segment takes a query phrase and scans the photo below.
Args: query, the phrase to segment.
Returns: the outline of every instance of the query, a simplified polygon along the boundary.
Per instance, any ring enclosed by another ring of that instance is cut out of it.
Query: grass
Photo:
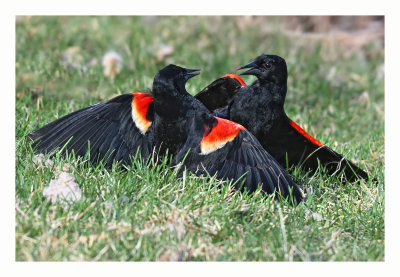
[[[152,261],[183,260],[206,261],[384,261],[384,79],[383,75],[384,49],[378,40],[357,48],[304,37],[292,37],[282,32],[277,18],[201,17],[21,17],[16,22],[16,147],[15,203],[16,215],[15,240],[17,261],[75,261],[79,260]],[[108,99],[117,94],[143,90],[150,87],[155,73],[168,63],[202,69],[201,76],[189,80],[187,90],[194,94],[217,78],[250,61],[261,53],[273,53],[287,58],[289,73],[289,88],[285,108],[290,117],[304,127],[309,133],[368,170],[380,182],[343,185],[334,178],[321,173],[311,176],[294,168],[291,172],[307,193],[307,199],[296,207],[261,196],[233,193],[229,184],[212,179],[197,178],[189,174],[179,179],[166,160],[143,167],[138,163],[124,170],[116,164],[112,169],[87,164],[80,159],[56,157],[52,168],[33,164],[33,151],[26,136],[29,132],[63,115],[93,103]],[[67,204],[48,202],[43,195],[43,189],[55,175],[66,164],[83,191],[84,199]],[[124,60],[122,71],[112,80],[103,75],[100,58],[109,50],[116,50]],[[63,54],[69,47],[77,47],[74,55],[78,69],[74,69],[63,62]],[[170,56],[158,61],[155,54],[160,44],[172,45],[175,49]],[[84,71],[78,68],[90,60],[95,64]]]

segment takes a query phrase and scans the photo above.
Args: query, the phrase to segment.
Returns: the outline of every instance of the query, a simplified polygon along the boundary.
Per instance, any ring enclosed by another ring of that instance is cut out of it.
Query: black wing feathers
[[[135,155],[138,148],[141,150],[142,157],[147,158],[151,150],[151,139],[150,135],[142,135],[137,128],[131,117],[131,112],[132,94],[125,94],[114,98],[106,102],[99,103],[76,111],[58,119],[31,133],[29,137],[35,141],[33,145],[37,152],[50,152],[59,147],[63,147],[65,143],[70,140],[65,150],[76,152],[75,154],[81,156],[85,155],[88,149],[88,144],[90,141],[90,149],[91,161],[94,162],[105,157],[107,164],[111,164],[113,160],[120,161],[129,162],[130,155]]]
[[[228,149],[225,158],[218,165],[219,169],[216,170],[217,174],[217,178],[224,179],[231,179],[236,180],[242,175],[246,173],[244,187],[250,192],[254,192],[257,188],[260,184],[263,191],[269,194],[276,192],[280,193],[284,197],[289,196],[289,188],[293,188],[293,195],[298,203],[304,197],[302,192],[291,177],[269,153],[263,149],[259,142],[246,130],[241,130],[235,139],[223,147]],[[207,171],[211,174],[215,173],[215,161],[220,160],[218,156],[220,152],[225,154],[226,150],[221,149],[209,154],[208,162],[203,163]],[[238,187],[242,182],[237,182]]]
[[[226,107],[228,105],[232,98],[241,87],[241,84],[235,79],[228,77],[223,77],[216,80],[197,94],[194,97],[201,101],[207,108],[209,111],[214,112],[219,109]]]
[[[320,160],[321,164],[325,165],[326,170],[329,174],[333,174],[344,173],[344,176],[348,181],[353,182],[357,180],[361,177],[363,179],[367,181],[369,178],[368,174],[363,170],[350,161],[346,159],[341,155],[330,148],[326,146],[324,146],[313,155]],[[305,163],[307,164],[307,160]]]
[[[289,159],[290,164],[300,165],[307,169],[315,170],[318,166],[318,160],[325,168],[328,174],[335,174],[344,173],[345,180],[352,182],[357,181],[360,177],[368,181],[368,174],[353,163],[345,158],[340,154],[325,145],[317,145],[305,137],[289,124],[287,124],[288,131],[286,133],[287,135],[280,140],[284,142],[288,145]],[[281,154],[277,160],[282,164],[286,164],[286,159]]]

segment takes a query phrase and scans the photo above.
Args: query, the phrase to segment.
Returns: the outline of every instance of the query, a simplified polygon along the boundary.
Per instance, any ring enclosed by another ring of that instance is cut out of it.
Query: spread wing
[[[343,174],[344,180],[355,181],[361,178],[367,180],[368,180],[368,174],[363,170],[350,161],[346,159],[341,155],[314,138],[304,131],[301,127],[288,118],[289,122],[285,137],[281,139],[280,143],[284,146],[285,151],[281,151],[280,155],[276,154],[277,160],[282,164],[286,164],[286,153],[288,153],[288,158],[289,164],[300,165],[307,169],[316,170],[319,163],[324,166],[328,173],[332,175],[335,174]]]
[[[273,194],[277,193],[286,198],[290,195],[290,190],[292,190],[292,195],[298,203],[303,199],[304,194],[291,177],[285,170],[261,145],[253,135],[240,125],[230,121],[216,117],[218,123],[212,127],[211,131],[206,131],[195,153],[189,153],[187,163],[192,165],[188,169],[199,175],[206,173],[217,176],[217,178],[222,179],[239,180],[236,184],[237,188],[242,184],[239,179],[243,176],[244,184],[243,188],[253,193],[260,186],[265,193],[269,194]]]
[[[153,106],[153,100],[152,96],[142,93],[133,93],[118,96],[106,102],[101,102],[79,110],[64,116],[29,134],[29,138],[34,141],[33,146],[36,152],[48,153],[67,144],[64,149],[70,152],[73,150],[75,154],[81,156],[85,155],[90,144],[90,158],[91,162],[95,162],[99,159],[105,158],[106,165],[111,165],[114,160],[117,161],[129,162],[131,156],[136,154],[138,150],[142,158],[146,159],[151,153],[152,148],[151,125]]]

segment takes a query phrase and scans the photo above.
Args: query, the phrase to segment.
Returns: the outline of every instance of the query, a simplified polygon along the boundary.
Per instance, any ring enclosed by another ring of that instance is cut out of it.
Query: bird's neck
[[[168,105],[157,103],[155,100],[155,115],[153,123],[153,133],[154,141],[161,155],[163,155],[168,151],[169,154],[175,155],[184,144],[187,138],[186,129],[187,122],[175,105]]]
[[[179,95],[175,94],[165,94],[160,97],[154,98],[154,110],[157,115],[163,119],[173,122],[181,120],[185,116],[189,106],[190,106],[190,102],[186,100],[188,99],[186,94]]]
[[[285,84],[280,85],[275,83],[269,82],[271,83],[266,83],[264,84],[260,83],[260,87],[262,91],[261,93],[264,94],[268,95],[268,108],[272,111],[278,116],[282,114],[283,116],[284,112],[284,104],[286,96],[287,89],[287,85]]]

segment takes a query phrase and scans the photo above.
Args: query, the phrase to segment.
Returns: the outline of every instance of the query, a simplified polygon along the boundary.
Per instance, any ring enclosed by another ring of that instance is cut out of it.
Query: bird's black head
[[[155,98],[164,97],[167,93],[171,96],[177,96],[183,93],[183,94],[187,93],[185,86],[186,82],[191,78],[201,73],[196,72],[200,69],[188,69],[184,68],[171,64],[170,64],[159,71],[154,78],[153,85],[153,93]]]
[[[241,75],[252,75],[256,76],[261,83],[274,83],[280,85],[286,85],[287,79],[287,68],[285,60],[279,56],[262,54],[248,64],[239,68],[239,70],[242,69],[250,68],[249,70],[240,74]]]
[[[154,98],[156,112],[166,118],[175,119],[185,113],[185,108],[189,103],[187,99],[190,95],[185,88],[186,81],[198,74],[199,69],[187,69],[171,64],[170,64],[159,71],[154,78],[152,91]]]

